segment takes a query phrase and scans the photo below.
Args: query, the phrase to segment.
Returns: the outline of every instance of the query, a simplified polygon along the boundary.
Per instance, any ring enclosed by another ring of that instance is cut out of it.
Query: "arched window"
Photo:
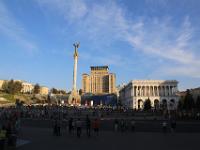
[[[139,99],[138,102],[138,109],[142,109],[143,107],[143,103],[142,99]]]

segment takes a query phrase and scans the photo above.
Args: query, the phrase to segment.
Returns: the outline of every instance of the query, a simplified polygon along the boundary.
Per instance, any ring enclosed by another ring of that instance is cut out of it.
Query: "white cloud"
[[[144,25],[138,30],[136,35],[129,35],[128,40],[135,48],[140,50],[148,54],[154,55],[156,59],[156,57],[164,58],[166,61],[165,65],[158,68],[155,68],[155,72],[159,72],[160,75],[164,74],[170,76],[186,76],[191,77],[200,78],[200,70],[199,72],[200,65],[200,61],[198,58],[198,56],[192,48],[194,48],[194,46],[190,44],[194,34],[193,30],[194,30],[189,20],[189,18],[187,15],[180,26],[174,27],[171,23],[169,19],[161,20],[162,22],[155,21],[152,23]],[[168,67],[166,67],[167,65],[168,63]]]
[[[31,52],[36,49],[36,47],[35,43],[27,39],[27,35],[28,35],[25,30],[14,18],[10,12],[2,2],[0,0],[0,33],[1,33],[9,37],[13,40],[17,42],[17,44],[21,45],[22,47],[26,48],[27,51]]]
[[[171,70],[164,66],[171,76],[175,74],[180,75],[184,75],[192,77],[198,77],[198,71],[200,67],[200,60],[197,58],[199,57],[195,52],[194,47],[191,43],[194,34],[194,29],[190,21],[189,16],[186,16],[183,21],[175,25],[170,17],[156,18],[143,17],[140,21],[130,17],[130,15],[120,6],[114,1],[107,1],[95,3],[89,3],[88,1],[82,0],[64,1],[66,0],[37,0],[42,7],[47,7],[60,13],[64,16],[68,23],[74,22],[74,26],[78,29],[78,35],[87,37],[92,41],[96,41],[99,43],[110,43],[118,41],[125,41],[129,44],[136,50],[140,51],[148,55],[154,56],[154,57],[159,59],[162,58],[166,60],[166,64],[169,62],[168,66],[174,64]],[[108,63],[117,65],[113,60],[117,60],[121,59],[116,57],[109,59]],[[164,5],[168,5],[162,0],[158,1]],[[152,0],[149,0],[147,2],[151,4]],[[186,69],[190,66],[193,66],[189,69]],[[105,62],[106,58],[103,58]]]
[[[85,16],[87,12],[87,8],[88,9],[84,1],[80,0],[34,0],[37,1],[39,5],[45,9],[49,9],[58,13],[64,17],[67,21],[71,23],[72,22],[76,21],[81,18]]]
[[[90,60],[90,63],[94,64],[98,65],[96,64],[107,65],[114,65],[120,67],[126,64],[127,61],[122,57],[119,55],[115,54],[104,56],[95,56],[95,57],[91,54],[83,52],[80,52],[80,57],[81,55],[80,59],[89,60]]]

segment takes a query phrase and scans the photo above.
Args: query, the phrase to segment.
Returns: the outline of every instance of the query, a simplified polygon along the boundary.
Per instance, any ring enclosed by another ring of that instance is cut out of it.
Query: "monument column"
[[[75,49],[74,56],[74,64],[73,77],[73,90],[76,90],[76,86],[77,76],[77,67],[78,57],[78,53],[77,49],[79,46],[79,44],[77,45],[74,44]]]
[[[77,91],[76,87],[77,77],[77,69],[78,57],[78,53],[79,43],[76,43],[72,45],[75,47],[74,54],[74,61],[73,76],[73,85],[71,93],[69,96],[68,100],[68,104],[73,105],[81,105],[81,98],[78,92]]]

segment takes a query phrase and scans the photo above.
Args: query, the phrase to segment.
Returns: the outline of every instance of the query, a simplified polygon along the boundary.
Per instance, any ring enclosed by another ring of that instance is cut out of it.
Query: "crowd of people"
[[[20,112],[16,109],[14,108],[6,109],[1,108],[0,111],[0,149],[2,149],[3,150],[6,143],[9,146],[16,146],[17,137],[18,137],[20,130],[21,125],[20,124]]]
[[[51,120],[53,128],[53,135],[58,136],[62,136],[61,132],[63,127],[68,130],[69,135],[75,135],[79,138],[85,133],[88,137],[95,136],[99,136],[100,124],[102,118],[104,119],[108,118],[112,119],[113,127],[113,131],[116,132],[135,131],[137,127],[137,116],[141,119],[145,119],[150,118],[154,120],[163,120],[161,126],[165,134],[170,129],[173,133],[176,128],[176,119],[184,119],[187,117],[196,119],[200,120],[200,113],[195,114],[190,114],[182,112],[177,112],[174,118],[171,114],[166,117],[166,114],[164,115],[159,111],[142,112],[128,109],[118,109],[110,107],[102,108],[82,108],[78,107],[56,106],[43,106],[41,105],[35,106],[31,106],[11,107],[4,108],[0,108],[0,146],[2,146],[0,149],[3,149],[3,145],[7,144],[12,146],[16,145],[16,141],[20,131],[20,125],[21,119],[42,120]]]
[[[75,119],[71,117],[69,118],[68,123],[66,126],[67,130],[68,128],[68,133],[71,135],[76,133],[77,137],[80,138],[83,133],[84,128],[86,132],[86,134],[89,138],[91,135],[91,130],[93,129],[95,137],[96,135],[97,137],[99,133],[100,121],[98,118],[96,118],[92,120],[90,119],[88,115],[87,115],[85,119],[85,120],[79,118]],[[53,121],[53,135],[57,136],[61,136],[62,120],[59,118],[55,118]]]

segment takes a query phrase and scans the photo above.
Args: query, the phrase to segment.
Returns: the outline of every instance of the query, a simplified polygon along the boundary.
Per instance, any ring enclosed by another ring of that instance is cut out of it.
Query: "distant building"
[[[123,84],[117,86],[116,89],[116,94],[118,98],[119,96],[119,94],[120,90],[124,88],[125,86],[124,82]]]
[[[192,89],[189,89],[190,93],[192,96],[195,102],[197,99],[199,95],[200,97],[200,87]],[[186,95],[187,92],[185,91],[180,91],[182,92],[178,92],[179,97],[183,99]]]
[[[109,69],[108,66],[91,66],[91,74],[89,75],[84,73],[82,76],[82,89],[83,93],[103,94],[114,93],[116,92],[115,86],[116,80],[116,75],[113,73],[109,73]]]
[[[35,85],[31,83],[21,80],[15,80],[13,81],[17,81],[22,83],[22,85],[21,93],[26,93],[30,94],[33,93],[34,87]],[[48,95],[49,91],[49,89],[47,87],[43,86],[41,86],[40,89],[40,93],[38,94],[44,95]],[[9,81],[7,80],[0,80],[0,91],[2,89],[3,83]]]
[[[42,86],[40,88],[40,93],[38,94],[44,95],[48,95],[49,94],[49,90],[48,87]]]
[[[30,83],[22,81],[22,88],[21,92],[24,93],[32,93],[34,88],[34,85]]]
[[[6,81],[4,80],[0,80],[0,90],[2,89],[3,83]]]
[[[143,105],[145,101],[145,100],[150,99],[152,107],[157,108],[161,107],[165,107],[168,109],[174,109],[177,107],[178,101],[179,100],[177,95],[176,94],[178,90],[178,82],[175,80],[133,80],[125,86],[120,90],[120,96],[119,98],[123,105],[128,108],[139,109],[143,109]]]
[[[190,90],[192,95],[194,99],[194,101],[196,101],[198,97],[199,95],[200,97],[200,87],[196,88]]]
[[[26,93],[31,94],[32,93],[34,88],[34,84],[30,83],[26,81],[20,80],[14,80],[16,83],[16,81],[21,82],[22,86],[21,93]]]

